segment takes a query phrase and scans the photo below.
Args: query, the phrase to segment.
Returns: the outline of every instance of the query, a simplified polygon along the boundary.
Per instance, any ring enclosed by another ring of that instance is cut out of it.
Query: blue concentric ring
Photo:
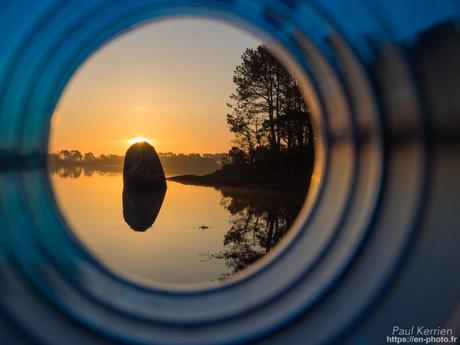
[[[414,0],[401,4],[394,1],[286,1],[151,0],[117,1],[50,0],[38,2],[23,0],[0,2],[0,32],[4,53],[0,58],[0,232],[2,290],[0,300],[2,318],[18,328],[4,326],[5,338],[27,336],[23,341],[47,344],[94,344],[117,343],[142,344],[226,344],[259,341],[265,343],[297,343],[308,337],[308,343],[319,344],[335,341],[373,311],[373,307],[395,280],[397,272],[416,246],[423,225],[422,218],[432,212],[429,190],[435,190],[434,174],[428,164],[434,164],[430,123],[436,123],[438,114],[422,108],[427,88],[412,61],[419,39],[437,25],[458,24],[460,5],[452,0],[438,6],[434,0],[422,5]],[[205,16],[236,23],[278,42],[302,76],[304,90],[314,109],[315,121],[322,136],[321,186],[294,224],[295,230],[275,254],[241,276],[221,285],[185,289],[163,286],[144,286],[112,272],[95,260],[70,233],[53,195],[45,165],[51,115],[66,84],[78,67],[99,47],[122,33],[148,21],[163,19],[177,15]],[[405,15],[412,8],[418,8],[411,21]]]

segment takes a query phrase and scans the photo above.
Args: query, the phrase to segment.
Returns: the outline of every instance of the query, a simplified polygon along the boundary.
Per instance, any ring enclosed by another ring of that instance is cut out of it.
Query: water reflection
[[[228,188],[220,188],[222,195],[221,203],[229,212],[231,216],[229,220],[230,227],[223,238],[224,250],[210,254],[210,258],[224,260],[226,265],[231,271],[222,275],[220,279],[225,278],[242,270],[253,263],[266,254],[282,239],[292,225],[302,206],[307,192],[301,189],[288,191]]]
[[[122,194],[123,214],[124,219],[133,231],[144,231],[150,228],[155,221],[161,208],[166,192],[166,183],[150,184],[143,186],[139,186],[135,184],[125,182]]]
[[[79,178],[83,172],[84,176],[90,177],[96,173],[100,175],[109,174],[119,174],[122,170],[122,166],[94,166],[88,165],[68,164],[63,165],[49,165],[48,168],[49,172],[54,175],[57,175],[61,178]]]
[[[96,258],[115,271],[148,280],[183,284],[224,279],[244,269],[272,250],[288,231],[303,204],[306,192],[299,189],[268,189],[197,186],[167,181],[167,188],[138,188],[123,184],[123,173],[107,169],[73,168],[52,170],[52,178],[59,204],[76,235]]]

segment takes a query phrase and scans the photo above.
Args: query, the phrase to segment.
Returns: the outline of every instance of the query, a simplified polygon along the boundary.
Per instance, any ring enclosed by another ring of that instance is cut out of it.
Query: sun
[[[131,145],[135,143],[142,142],[146,142],[151,144],[152,143],[152,139],[144,137],[136,137],[128,140]]]

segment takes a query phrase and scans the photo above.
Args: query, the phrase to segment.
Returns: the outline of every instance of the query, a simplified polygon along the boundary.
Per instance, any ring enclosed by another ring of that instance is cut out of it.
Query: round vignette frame
[[[295,274],[284,287],[278,287],[278,293],[256,302],[252,299],[249,308],[244,309],[245,317],[240,309],[238,314],[235,308],[224,313],[220,310],[215,310],[219,317],[213,318],[205,313],[188,314],[178,318],[168,313],[168,303],[172,304],[185,297],[190,297],[190,301],[182,301],[183,311],[188,311],[198,304],[194,299],[223,291],[225,299],[210,299],[205,305],[212,307],[216,301],[227,302],[231,299],[228,291],[238,285],[245,284],[252,279],[258,278],[267,270],[273,270],[277,260],[281,260],[280,254],[267,263],[263,271],[258,270],[256,275],[248,272],[247,278],[236,280],[218,289],[195,291],[177,291],[157,289],[146,289],[139,286],[127,286],[127,282],[110,280],[117,277],[100,275],[101,268],[77,248],[61,247],[55,245],[64,239],[56,232],[56,238],[43,238],[43,227],[50,216],[56,217],[53,200],[46,199],[40,210],[34,209],[33,205],[44,195],[49,195],[49,185],[43,185],[44,177],[43,172],[33,170],[25,172],[19,176],[8,175],[12,190],[16,187],[20,192],[19,196],[11,200],[11,205],[19,209],[10,208],[5,221],[10,230],[12,217],[18,214],[18,210],[27,210],[31,221],[20,217],[17,235],[8,231],[7,244],[26,277],[58,308],[75,320],[98,332],[113,338],[121,338],[139,343],[144,343],[153,339],[160,343],[169,343],[182,340],[191,343],[225,343],[247,341],[272,332],[315,305],[317,309],[325,304],[344,302],[342,297],[337,293],[325,303],[322,297],[331,291],[356,256],[364,240],[370,248],[368,230],[376,225],[375,213],[385,205],[381,195],[383,186],[387,186],[392,182],[387,166],[393,158],[384,151],[381,110],[377,107],[371,115],[373,127],[366,129],[376,141],[362,143],[357,139],[356,134],[365,131],[361,128],[363,124],[354,112],[345,111],[337,117],[343,121],[349,116],[355,116],[347,123],[338,123],[332,118],[327,117],[329,103],[321,98],[318,92],[318,102],[321,106],[325,129],[324,137],[326,154],[324,164],[328,163],[328,169],[336,162],[337,152],[346,152],[352,159],[352,164],[340,173],[348,176],[342,184],[347,186],[343,192],[341,205],[337,205],[333,228],[326,234],[331,236],[322,240],[321,253],[316,257],[311,256],[308,268],[300,266],[299,271],[303,275]],[[50,115],[65,84],[77,67],[94,49],[123,28],[129,27],[129,21],[121,20],[121,17],[110,20],[110,11],[126,14],[132,9],[131,24],[153,18],[153,13],[160,16],[180,13],[203,15],[206,9],[216,16],[231,13],[239,15],[279,40],[300,64],[302,69],[312,74],[310,82],[317,89],[325,87],[324,80],[320,80],[304,58],[307,53],[287,39],[296,29],[294,23],[298,23],[298,16],[285,16],[294,13],[292,8],[280,2],[270,9],[273,17],[260,15],[261,11],[251,11],[257,9],[265,9],[263,3],[247,4],[216,1],[209,2],[173,1],[157,4],[140,1],[132,4],[121,2],[111,7],[102,2],[103,6],[97,6],[112,24],[110,31],[100,35],[98,39],[77,54],[72,52],[73,62],[65,64],[66,60],[61,57],[67,55],[62,50],[52,51],[44,48],[39,60],[45,62],[43,70],[37,70],[37,64],[25,69],[25,75],[31,78],[32,83],[26,83],[25,90],[17,90],[15,82],[24,78],[18,71],[29,57],[26,53],[10,66],[6,80],[12,79],[13,91],[29,95],[31,100],[30,104],[41,105],[35,117],[31,117],[32,106],[16,103],[11,91],[7,90],[3,84],[0,90],[2,95],[11,102],[12,115],[22,120],[22,124],[13,121],[8,128],[13,134],[9,143],[14,150],[21,153],[42,152],[47,140],[46,125],[49,129]],[[362,297],[347,313],[346,319],[341,315],[329,315],[328,321],[329,327],[324,326],[311,333],[312,339],[319,342],[335,337],[350,326],[364,310],[370,308],[377,295],[386,285],[407,249],[407,244],[413,232],[415,219],[420,210],[426,185],[424,176],[426,160],[423,150],[425,141],[419,113],[415,107],[414,114],[417,140],[413,148],[419,154],[404,166],[420,167],[421,174],[406,189],[411,202],[402,223],[402,232],[393,246],[383,259],[386,263],[380,272],[371,276],[369,280],[375,282],[366,287]],[[372,178],[372,196],[363,199],[370,201],[370,207],[360,219],[361,227],[347,218],[347,213],[356,212],[353,208],[354,193],[361,192],[360,185],[364,183],[360,166],[365,144],[372,148],[381,164],[377,164],[377,171]],[[317,69],[330,78],[325,80],[336,86],[339,96],[352,110],[360,112],[351,92],[341,92],[338,86],[347,85],[347,73],[338,73],[337,66],[329,62],[334,60],[326,46],[308,51],[310,60]],[[354,245],[347,248],[349,261],[336,267],[329,280],[322,283],[320,288],[315,289],[307,284],[308,276],[312,275],[327,261],[330,266],[332,249],[338,255],[337,244],[346,237],[346,231],[354,241]],[[366,69],[365,53],[341,35],[337,35],[334,40],[336,52],[348,56],[350,64],[349,69]],[[62,297],[71,290],[65,281],[76,281],[71,275],[76,273],[79,280],[75,288],[87,302],[95,305],[77,308]],[[208,334],[187,334],[186,338],[166,332],[161,326],[174,326],[195,325],[201,323],[203,329],[209,330]],[[319,199],[326,197],[330,189],[331,182],[338,181],[331,168],[331,172],[323,170],[325,174],[321,180],[325,180],[317,196],[311,212],[321,214]],[[102,309],[115,319],[120,319],[126,326],[119,330],[112,329],[97,317],[90,317],[91,308]],[[292,251],[308,248],[301,241],[308,225],[304,223],[303,231],[283,249],[282,255],[292,256]],[[132,319],[148,321],[155,325],[151,331],[145,330],[133,333],[129,326]],[[100,288],[109,286],[113,288],[114,294],[119,293],[126,294],[130,300],[118,301],[112,296],[102,296]],[[47,14],[55,15],[72,7],[79,2],[57,3]],[[305,4],[300,12],[305,11],[328,18],[323,9]],[[49,77],[43,76],[48,69],[54,70],[58,64],[66,66],[67,73],[62,73]],[[155,305],[161,313],[152,314],[137,303],[142,300],[149,306]],[[34,255],[21,257],[16,250],[20,243]],[[71,255],[60,262],[55,261],[52,257],[64,251]],[[39,41],[45,29],[35,37],[32,29],[29,43]],[[260,310],[271,310],[276,316],[266,314],[261,323]],[[50,27],[47,16],[43,16],[42,20],[37,26]],[[57,228],[62,229],[62,218],[50,222]],[[85,16],[86,24],[95,18],[105,18],[93,14]],[[34,270],[38,263],[49,263],[45,270]],[[243,318],[248,323],[235,333],[235,325],[240,324]],[[373,85],[362,73],[362,79],[355,82]],[[27,47],[27,42],[18,50],[32,51],[38,47]],[[48,38],[52,48],[59,48],[60,44],[55,44],[52,37]],[[282,299],[284,308],[274,311]],[[21,237],[25,234],[29,234],[29,244]],[[365,96],[371,99],[378,97],[371,92]],[[150,294],[159,294],[155,300],[149,300]],[[331,71],[336,72],[340,77],[332,79]],[[42,123],[45,113],[48,118],[48,124]],[[350,235],[350,228],[361,230]],[[408,73],[405,77],[410,81],[412,76]],[[362,252],[360,266],[364,265]],[[346,41],[350,46],[340,46]],[[289,34],[283,32],[282,28],[286,28]],[[230,307],[222,304],[218,308]],[[65,37],[68,29],[60,36]],[[43,55],[52,59],[48,61]],[[306,39],[303,44],[308,45]],[[310,224],[315,222],[309,219]],[[352,47],[357,49],[345,49]],[[282,273],[279,277],[285,277]],[[350,136],[345,129],[349,130]]]
[[[307,220],[312,210],[319,191],[323,173],[325,172],[326,159],[318,163],[315,158],[312,179],[314,175],[319,180],[318,184],[309,190],[303,205],[294,223],[273,250],[243,270],[222,281],[216,282],[212,281],[188,284],[178,284],[152,280],[129,274],[129,272],[120,271],[99,260],[96,255],[88,251],[87,255],[92,257],[97,265],[118,279],[137,285],[141,288],[162,291],[166,293],[199,293],[203,290],[223,288],[234,283],[239,280],[243,280],[265,267],[268,262],[272,260],[288,247],[290,241],[294,240],[296,234]],[[315,99],[314,104],[318,103],[317,98],[311,87],[305,86],[311,84],[300,68],[280,43],[273,40],[248,23],[244,23],[244,28],[236,25],[227,17],[223,18],[211,15],[212,11],[206,15],[190,13],[185,9],[183,14],[170,14],[156,18],[147,19],[131,26],[110,38],[90,53],[74,71],[60,94],[58,101],[53,109],[57,108],[61,97],[69,83],[73,81],[73,77],[84,64],[102,49],[109,45],[119,37],[140,27],[155,24],[173,19],[187,19],[192,18],[196,20],[200,19],[224,24],[240,30],[244,34],[267,40],[270,45],[276,58],[284,65],[288,67],[291,74],[295,71],[295,75],[302,87],[301,92],[305,95],[305,90],[309,90],[309,99]],[[314,146],[315,157],[324,156],[324,149],[325,143],[321,120],[316,114],[312,115],[312,124],[318,139]],[[87,251],[86,247],[74,233],[67,219],[58,206],[59,217],[69,231],[68,235],[83,251]],[[59,206],[51,180],[47,177],[55,203]],[[52,139],[52,129],[48,138]]]

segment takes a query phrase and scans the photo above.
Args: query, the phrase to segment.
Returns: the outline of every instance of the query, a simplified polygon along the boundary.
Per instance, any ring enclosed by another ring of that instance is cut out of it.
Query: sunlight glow
[[[133,138],[128,140],[128,141],[130,144],[131,145],[135,143],[142,142],[146,142],[150,144],[152,144],[152,139],[144,137],[137,137]]]

